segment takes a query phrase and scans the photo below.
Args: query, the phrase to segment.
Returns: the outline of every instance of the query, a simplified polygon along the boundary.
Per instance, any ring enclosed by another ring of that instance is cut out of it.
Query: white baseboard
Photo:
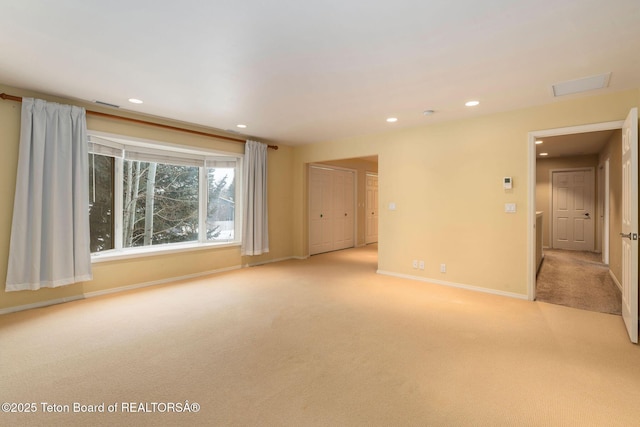
[[[0,315],[5,314],[53,305],[110,294],[136,289],[190,279],[240,269],[240,265],[230,267],[181,276],[130,285],[98,291],[84,293],[84,294],[56,299],[42,301],[35,303],[0,309]]]
[[[158,285],[201,277],[226,272],[240,269],[242,266],[234,266],[186,275],[182,276],[174,277],[147,282],[109,289],[85,293],[83,297],[87,298],[96,297],[120,292]]]
[[[253,267],[272,263],[285,261],[293,259],[305,259],[307,258],[297,257],[292,256],[290,257],[286,257],[270,260],[257,262],[255,263],[247,263],[242,265],[243,268],[249,267]]]
[[[616,277],[612,271],[613,270],[609,270],[609,274],[612,279],[621,292],[622,292],[622,286],[621,284]]]
[[[395,277],[402,278],[440,285],[464,289],[479,292],[487,293],[502,296],[525,300],[528,300],[528,296],[526,295],[503,291],[486,288],[470,285],[457,283],[422,277],[397,273],[381,270],[377,270],[378,274],[386,275]]]
[[[212,270],[186,275],[141,283],[103,290],[91,292],[87,292],[81,295],[78,295],[45,301],[2,309],[0,309],[0,315],[58,304],[105,295],[112,294],[124,291],[137,289],[190,279],[236,270],[243,268],[283,261],[291,259],[306,259],[306,257],[286,257],[282,258],[258,262]]]
[[[3,309],[0,309],[0,315],[6,314],[38,308],[65,303],[68,302],[84,299],[87,298],[83,295],[75,295],[56,299],[43,301],[35,303],[18,306],[11,307]]]

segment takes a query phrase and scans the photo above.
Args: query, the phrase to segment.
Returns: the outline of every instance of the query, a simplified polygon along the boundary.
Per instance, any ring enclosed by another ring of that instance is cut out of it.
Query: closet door
[[[331,170],[321,168],[311,167],[309,173],[310,220],[309,223],[309,250],[311,255],[329,251],[333,249],[332,202],[333,204],[332,189],[332,179]]]
[[[333,206],[332,214],[333,224],[333,249],[336,250],[354,247],[354,222],[355,218],[354,211],[354,172],[339,170],[332,171],[333,192],[332,196]]]
[[[309,251],[310,255],[341,249],[349,248],[354,246],[355,214],[355,177],[353,172],[316,166],[310,166],[309,171]]]
[[[366,224],[365,243],[368,244],[378,242],[378,176],[373,174],[367,174],[366,179]]]

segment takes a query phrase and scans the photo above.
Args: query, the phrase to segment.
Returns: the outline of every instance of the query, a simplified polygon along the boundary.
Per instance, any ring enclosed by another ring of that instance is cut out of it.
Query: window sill
[[[163,246],[153,246],[137,248],[133,248],[124,250],[113,250],[96,253],[91,255],[91,260],[92,264],[105,262],[163,255],[186,252],[204,250],[208,250],[222,248],[237,247],[241,246],[241,242],[227,242],[223,243],[201,243],[175,244]]]

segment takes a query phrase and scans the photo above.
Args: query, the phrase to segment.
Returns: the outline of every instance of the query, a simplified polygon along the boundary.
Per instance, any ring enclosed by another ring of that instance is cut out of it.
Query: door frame
[[[607,265],[609,264],[609,237],[610,217],[609,219],[610,211],[609,201],[610,193],[610,155],[608,154],[601,165],[603,173],[601,183],[603,188],[599,188],[598,195],[598,209],[602,208],[602,212],[598,212],[598,214],[602,213],[602,223],[601,242],[600,246],[602,257],[602,262]],[[598,216],[598,221],[600,224],[600,219]]]
[[[536,220],[536,205],[535,201],[536,189],[536,150],[535,140],[548,137],[601,131],[622,129],[625,120],[614,121],[543,130],[530,131],[527,136],[528,156],[528,192],[527,233],[527,246],[528,250],[527,263],[527,298],[531,301],[535,300],[536,293],[536,232],[535,228]]]
[[[550,211],[548,220],[550,221],[551,230],[550,243],[550,248],[554,250],[555,224],[553,220],[554,209],[553,196],[554,187],[553,182],[553,174],[560,172],[573,172],[589,170],[592,174],[593,179],[591,183],[592,199],[591,211],[595,213],[596,207],[596,203],[595,196],[597,191],[596,186],[596,171],[594,167],[588,166],[587,167],[567,168],[549,169],[549,183],[551,187],[549,194],[550,199],[549,201]],[[593,245],[592,252],[596,250],[596,230],[597,232],[596,221],[593,224]]]

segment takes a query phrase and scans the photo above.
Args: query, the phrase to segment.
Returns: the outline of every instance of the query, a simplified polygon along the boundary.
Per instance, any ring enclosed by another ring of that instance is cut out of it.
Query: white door
[[[355,246],[355,222],[356,218],[355,201],[355,173],[347,170],[345,180],[345,185],[344,218],[345,222],[344,233],[344,239],[343,243],[345,248],[350,248]]]
[[[553,248],[562,249],[588,251],[594,251],[594,241],[595,225],[593,217],[593,207],[594,174],[592,169],[577,171],[553,172],[552,180],[553,226]]]
[[[349,248],[354,246],[354,179],[353,172],[338,170],[332,171],[332,186],[333,190],[332,197],[333,244],[333,250]]]
[[[354,246],[355,215],[355,178],[353,172],[317,166],[310,166],[309,171],[309,251],[310,255],[341,249],[349,248]]]
[[[322,168],[311,167],[309,170],[309,207],[310,211],[309,232],[309,249],[311,255],[332,250],[333,241],[331,211],[332,197],[331,178],[330,171]]]
[[[610,244],[610,207],[609,203],[610,195],[610,159],[606,158],[604,165],[604,186],[603,190],[604,200],[603,221],[602,229],[602,254],[603,256],[602,260],[604,264],[609,264]]]
[[[638,343],[638,200],[638,109],[633,107],[624,123],[622,131],[622,237],[622,315],[630,338],[633,343]]]
[[[368,244],[378,242],[378,176],[373,174],[366,174],[366,204],[365,243]]]

